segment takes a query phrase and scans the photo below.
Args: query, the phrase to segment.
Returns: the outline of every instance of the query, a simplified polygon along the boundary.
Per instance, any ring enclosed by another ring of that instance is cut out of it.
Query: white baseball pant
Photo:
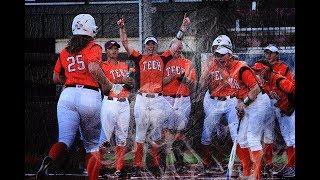
[[[137,94],[134,108],[134,112],[136,127],[136,132],[135,141],[139,143],[144,143],[146,139],[153,141],[157,141],[161,139],[161,134],[163,123],[167,116],[167,112],[165,111],[164,104],[165,100],[163,96],[158,96],[153,98],[149,97],[145,97],[144,95]],[[147,133],[149,130],[150,127],[150,133]],[[148,139],[147,137],[148,134]]]
[[[130,120],[130,108],[128,99],[126,99],[126,101],[121,102],[116,100],[118,99],[117,98],[113,98],[113,100],[108,100],[108,96],[104,96],[104,98],[102,102],[101,112],[101,116],[102,132],[105,136],[101,135],[100,141],[100,145],[101,144],[105,142],[110,142],[113,133],[115,133],[116,143],[117,146],[125,146],[127,141],[129,124]]]
[[[186,97],[174,98],[169,96],[165,96],[166,101],[169,103],[168,106],[167,111],[170,111],[166,114],[168,114],[168,118],[165,120],[164,127],[165,128],[172,130],[182,131],[183,130],[186,128],[188,122],[191,109],[191,105],[190,96]]]
[[[267,98],[269,99],[269,106],[267,106],[267,110],[266,115],[264,122],[263,138],[263,142],[267,144],[269,144],[273,143],[274,139],[274,132],[275,118],[275,114],[272,102],[269,97],[267,94],[262,95],[264,96],[268,96]]]
[[[266,114],[268,109],[267,108],[270,103],[269,99],[265,94],[259,93],[256,99],[248,106],[244,109],[245,113],[245,114],[241,121],[240,125],[238,141],[241,148],[250,148],[251,151],[255,151],[262,150],[262,145],[261,143],[262,135],[264,127],[264,122]]]
[[[99,146],[99,139],[101,127],[100,119],[101,99],[101,95],[100,91],[96,91],[91,89],[87,89],[82,87],[67,87],[62,91],[58,101],[57,110],[58,123],[59,133],[59,142],[64,142],[69,148],[74,141],[77,131],[80,126],[81,136],[82,134],[84,148],[85,148],[87,153],[92,152]]]
[[[295,147],[295,112],[293,112],[291,116],[287,116],[287,115],[281,113],[279,108],[278,108],[274,106],[275,114],[275,115],[278,120],[280,128],[281,134],[282,135],[285,142],[288,147],[291,146]],[[273,101],[274,103],[277,101]]]
[[[215,128],[220,121],[221,117],[225,114],[227,119],[231,137],[233,141],[234,141],[237,135],[238,118],[236,113],[236,109],[235,108],[237,103],[237,99],[235,98],[236,97],[227,99],[224,101],[217,100],[215,99],[211,99],[210,96],[209,91],[207,91],[204,98],[204,104],[203,102],[204,108],[205,116],[202,133],[201,142],[204,145],[210,145],[212,140],[212,133]]]

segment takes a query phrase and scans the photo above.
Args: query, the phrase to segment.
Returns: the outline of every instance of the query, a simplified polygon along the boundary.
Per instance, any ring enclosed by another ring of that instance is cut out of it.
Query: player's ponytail
[[[93,40],[93,38],[89,36],[85,35],[76,35],[72,36],[72,37],[68,43],[68,45],[66,49],[69,53],[73,53],[71,54],[77,53],[83,49],[89,42]]]

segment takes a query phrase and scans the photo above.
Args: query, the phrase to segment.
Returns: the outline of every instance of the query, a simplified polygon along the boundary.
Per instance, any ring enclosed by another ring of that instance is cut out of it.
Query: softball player
[[[172,58],[172,56],[177,49],[177,42],[173,43],[169,50],[167,50],[161,55],[157,55],[157,46],[158,42],[155,37],[147,37],[144,42],[145,47],[144,50],[144,55],[129,46],[124,24],[124,19],[122,18],[117,22],[120,30],[120,38],[124,47],[128,54],[130,59],[134,60],[139,74],[139,88],[136,99],[134,108],[134,112],[136,127],[135,147],[134,170],[131,176],[141,176],[141,172],[143,165],[142,163],[144,143],[146,139],[151,139],[151,154],[153,159],[151,171],[156,177],[160,177],[161,173],[159,161],[159,148],[161,137],[162,126],[163,122],[166,117],[166,113],[164,109],[164,99],[162,91],[163,85],[162,78],[163,80],[163,72],[165,64]],[[183,35],[191,21],[185,16],[177,37],[178,41],[182,39]],[[151,127],[151,133],[147,134],[148,127]]]
[[[112,89],[104,95],[102,103],[101,111],[101,115],[102,132],[100,140],[100,146],[105,146],[102,148],[111,148],[110,141],[113,133],[115,133],[116,140],[115,155],[115,177],[124,177],[124,173],[123,169],[126,141],[127,140],[130,117],[130,108],[128,98],[130,91],[133,87],[133,79],[128,77],[130,72],[128,72],[129,66],[123,61],[117,59],[119,52],[120,45],[115,41],[111,40],[105,43],[105,50],[107,54],[107,61],[103,61],[102,68],[108,79],[114,84]],[[96,156],[92,157],[89,161],[90,162],[88,170],[89,179],[96,179],[99,175],[100,170],[101,166],[101,159],[104,154],[100,154],[97,148]]]
[[[200,79],[200,89],[198,99],[200,99],[204,96],[203,104],[205,115],[202,134],[201,138],[201,142],[203,146],[202,154],[205,173],[209,173],[214,172],[221,169],[217,165],[213,160],[211,156],[211,149],[210,145],[212,141],[212,134],[215,129],[220,121],[221,117],[225,114],[227,118],[229,128],[232,140],[234,140],[237,135],[238,118],[236,114],[235,105],[236,107],[235,89],[232,88],[225,79],[226,79],[228,75],[223,73],[223,64],[214,56],[211,56],[204,67],[208,66],[203,72]],[[228,49],[232,49],[231,41],[229,37],[225,35],[220,35],[212,42],[212,49],[213,55],[217,47],[220,46],[227,47]],[[202,94],[205,92],[205,95]]]
[[[174,135],[173,142],[172,146],[176,161],[175,162],[175,167],[178,173],[185,172],[186,168],[182,154],[186,147],[183,141],[185,139],[184,132],[188,122],[191,106],[190,94],[194,92],[195,84],[197,79],[195,69],[190,60],[183,58],[181,54],[183,49],[183,45],[182,42],[178,42],[179,45],[177,51],[173,54],[173,59],[168,62],[165,67],[164,72],[165,73],[163,81],[164,85],[163,90],[163,94],[168,103],[167,110],[169,115],[165,122],[164,127],[166,141],[169,140],[169,136]],[[166,161],[166,156],[164,156],[162,160]]]
[[[263,122],[267,111],[266,104],[270,103],[264,98],[253,72],[246,64],[244,61],[239,61],[232,58],[232,51],[229,49],[221,46],[216,49],[214,54],[218,61],[224,63],[225,74],[227,74],[227,81],[231,88],[236,90],[235,97],[238,98],[236,107],[238,116],[241,121],[240,126],[239,133],[237,138],[239,145],[237,149],[237,154],[243,166],[243,175],[248,176],[250,175],[257,179],[261,179],[261,170],[262,148],[261,141],[263,126]],[[253,172],[251,175],[251,161]]]
[[[104,92],[112,88],[112,84],[105,76],[100,66],[102,54],[102,50],[101,46],[95,43],[93,39],[97,31],[94,18],[88,14],[79,14],[74,19],[72,25],[72,31],[73,35],[67,47],[62,50],[54,68],[53,79],[54,83],[63,83],[65,87],[59,97],[57,108],[57,113],[59,133],[59,141],[52,146],[47,157],[43,161],[41,166],[37,174],[37,178],[46,174],[46,171],[53,161],[57,161],[64,158],[68,153],[68,149],[72,144],[75,138],[77,130],[80,128],[84,146],[88,154],[94,151],[98,146],[101,127],[100,121],[101,93],[98,83],[101,83],[102,91]]]
[[[272,71],[272,65],[266,62],[258,62],[253,67],[258,73],[262,79],[266,82],[265,85],[269,87],[267,93],[270,97],[274,107],[276,116],[279,122],[281,133],[286,143],[287,147],[287,156],[288,162],[286,165],[277,175],[283,177],[295,177],[295,114],[294,109],[295,84],[292,80]]]

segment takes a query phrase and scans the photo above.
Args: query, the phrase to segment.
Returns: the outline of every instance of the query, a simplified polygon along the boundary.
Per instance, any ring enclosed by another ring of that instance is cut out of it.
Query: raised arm
[[[127,52],[129,56],[131,55],[134,49],[129,46],[128,40],[125,27],[125,23],[123,22],[125,22],[123,16],[118,20],[118,22],[117,23],[119,27],[120,41],[121,39],[122,44]]]
[[[170,50],[173,55],[175,51],[176,52],[179,47],[179,42],[177,41],[182,41],[184,35],[187,31],[188,27],[191,22],[189,18],[187,16],[185,12],[184,16],[183,21],[177,34],[171,46],[170,45]]]

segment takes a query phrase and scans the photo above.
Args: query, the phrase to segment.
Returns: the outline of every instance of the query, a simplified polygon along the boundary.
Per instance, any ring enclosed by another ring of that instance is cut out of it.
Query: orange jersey
[[[172,57],[170,50],[165,51],[162,55],[155,54],[147,55],[143,55],[139,52],[135,50],[134,50],[130,56],[129,58],[134,60],[136,64],[137,69],[139,69],[138,73],[139,79],[139,91],[145,93],[161,93],[163,90],[163,71],[165,63],[167,63]]]
[[[294,83],[295,80],[294,75],[287,65],[282,61],[280,60],[278,60],[272,64],[272,70],[277,73],[285,77]]]
[[[270,87],[266,93],[269,95],[270,98],[278,100],[277,101],[275,105],[276,106],[282,111],[286,114],[289,115],[294,111],[294,103],[295,85],[294,83],[285,77],[277,73],[272,72],[269,81],[265,84]]]
[[[228,70],[230,76],[228,80],[228,82],[232,88],[236,90],[236,95],[237,99],[244,99],[248,94],[251,89],[258,83],[255,75],[253,71],[247,65],[244,61],[232,60],[230,63],[230,67]]]
[[[208,69],[210,76],[209,92],[211,96],[217,97],[234,96],[236,92],[236,89],[232,88],[231,85],[228,80],[229,76],[229,75],[226,69],[222,68],[216,60],[214,60],[210,62],[210,66]]]
[[[71,54],[65,49],[62,50],[57,61],[56,62],[53,72],[58,75],[62,75],[66,76],[66,80],[65,85],[75,85],[75,84],[91,86],[95,87],[99,87],[98,83],[92,76],[88,69],[88,64],[91,62],[95,62],[100,63],[102,62],[101,57],[102,59],[102,50],[101,46],[92,41],[89,44],[77,54]]]
[[[102,68],[107,78],[114,84],[122,80],[123,77],[128,77],[128,64],[127,64],[124,62],[118,61],[117,64],[114,64],[109,61],[105,61],[102,65]],[[111,90],[108,96],[111,97],[122,98],[126,98],[129,96],[130,92],[128,89],[124,88],[119,92],[121,93],[117,94]]]
[[[196,73],[191,61],[187,59],[181,57],[173,60],[171,60],[166,64],[164,72],[164,77],[168,77],[176,74],[180,75],[184,73],[186,77],[194,82],[196,81]],[[171,81],[163,87],[163,94],[169,96],[178,94],[179,95],[188,96],[190,95],[190,91],[189,86],[185,84],[178,81],[178,79],[174,79]]]

